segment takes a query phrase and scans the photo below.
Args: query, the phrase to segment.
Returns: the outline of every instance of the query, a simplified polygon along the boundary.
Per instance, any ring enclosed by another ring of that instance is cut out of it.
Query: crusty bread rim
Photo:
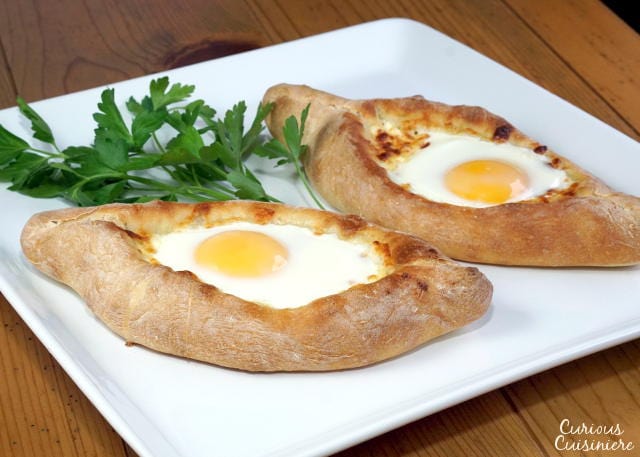
[[[24,254],[40,271],[72,287],[104,323],[128,342],[140,344],[159,351],[204,361],[223,366],[253,371],[310,371],[344,369],[367,365],[404,353],[437,336],[467,324],[481,316],[489,306],[492,290],[491,284],[478,270],[455,263],[418,238],[378,228],[356,217],[277,204],[234,201],[198,204],[156,202],[137,205],[108,205],[90,208],[72,208],[35,214],[26,224],[21,239]],[[357,285],[341,293],[321,298],[303,307],[280,310],[256,304],[222,292],[215,287],[201,282],[191,272],[176,272],[165,266],[149,263],[141,251],[149,234],[169,232],[175,227],[216,223],[222,219],[307,226],[319,231],[333,232],[345,239],[376,241],[387,254],[390,270],[388,275],[373,283]]]
[[[475,262],[511,265],[554,266],[616,266],[640,263],[640,198],[615,192],[596,178],[545,146],[529,138],[502,118],[480,107],[447,105],[417,97],[393,99],[350,100],[304,86],[280,84],[269,89],[263,99],[264,103],[274,102],[275,107],[266,119],[270,132],[279,139],[284,121],[290,115],[298,115],[305,106],[311,105],[303,141],[310,146],[304,161],[311,182],[321,196],[336,209],[361,216],[377,224],[416,235],[435,245],[450,257]],[[468,134],[490,141],[510,143],[530,149],[548,158],[555,168],[564,170],[573,182],[567,189],[538,198],[483,208],[466,207],[431,201],[406,189],[392,181],[376,157],[377,147],[369,128],[388,120],[397,125],[409,122],[455,134]]]

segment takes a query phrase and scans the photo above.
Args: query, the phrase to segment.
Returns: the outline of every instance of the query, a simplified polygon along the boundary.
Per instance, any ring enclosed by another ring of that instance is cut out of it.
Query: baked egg
[[[387,171],[390,179],[402,187],[431,201],[461,206],[484,207],[523,201],[543,196],[552,191],[566,189],[571,183],[565,171],[554,167],[547,157],[532,150],[506,142],[492,142],[471,135],[453,134],[441,131],[417,132],[399,141],[401,133],[399,129],[387,128],[376,133],[376,139],[384,138],[382,145],[396,154],[379,153],[377,159]],[[390,148],[389,138],[399,143]]]
[[[294,225],[258,224],[247,222],[233,222],[208,228],[189,228],[151,237],[152,261],[165,265],[176,271],[190,271],[202,281],[243,299],[276,308],[293,308],[303,306],[318,298],[339,293],[357,284],[366,284],[379,279],[384,273],[384,259],[372,245],[345,240],[332,233],[317,233],[310,229]]]

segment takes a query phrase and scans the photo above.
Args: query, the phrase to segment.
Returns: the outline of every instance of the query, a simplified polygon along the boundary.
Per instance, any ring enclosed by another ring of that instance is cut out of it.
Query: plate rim
[[[640,336],[640,318],[630,323],[616,325],[615,337],[604,337],[589,344],[569,348],[559,357],[554,358],[545,353],[528,363],[532,365],[529,371],[515,373],[507,372],[489,383],[481,384],[461,398],[450,392],[448,401],[441,401],[442,407],[424,412],[428,409],[428,404],[414,405],[411,414],[403,413],[398,408],[391,419],[387,414],[374,423],[370,423],[366,432],[360,427],[358,433],[348,430],[329,439],[314,435],[313,441],[320,444],[302,449],[298,447],[311,440],[304,440],[268,452],[265,456],[306,455],[320,455],[326,452],[336,452],[425,416],[528,376],[597,351],[625,342]],[[19,291],[6,279],[13,274],[4,272],[0,277],[0,290],[7,300],[60,365],[101,414],[114,428],[121,437],[142,457],[153,456],[152,452],[145,442],[128,424],[122,414],[109,402],[93,381],[90,376],[77,367],[71,354],[55,341],[55,337],[48,332],[33,310],[24,304]],[[377,24],[388,24],[424,28],[444,36],[461,46],[469,47],[444,35],[439,31],[412,19],[404,18],[385,18],[355,25],[257,49],[212,60],[219,61],[249,54],[265,52],[275,47],[288,46],[338,33],[357,29],[366,30]],[[154,73],[41,100],[52,101],[72,95],[80,95],[104,87],[112,87],[123,83],[142,79],[146,80],[155,76],[167,74],[172,70]],[[190,68],[208,64],[211,60],[190,65],[182,68]],[[16,110],[15,106],[0,110],[0,114],[7,110]],[[3,261],[0,265],[0,273],[6,268]],[[592,116],[596,121],[607,124]],[[337,429],[353,428],[342,426]],[[506,68],[497,62],[491,62]],[[591,115],[576,107],[581,112]],[[616,132],[626,135],[612,128]]]

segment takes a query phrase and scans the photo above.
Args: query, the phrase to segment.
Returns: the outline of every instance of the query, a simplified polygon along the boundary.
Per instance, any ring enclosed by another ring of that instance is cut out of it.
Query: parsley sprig
[[[271,104],[259,106],[251,124],[245,130],[246,104],[241,101],[225,112],[223,118],[216,117],[216,111],[202,100],[189,100],[195,89],[194,85],[170,84],[167,76],[151,81],[148,94],[140,100],[130,97],[125,105],[131,116],[131,121],[127,123],[116,103],[114,89],[104,89],[93,118],[96,123],[93,143],[88,146],[71,146],[60,149],[49,126],[41,116],[21,98],[17,99],[19,110],[30,122],[33,137],[49,147],[38,148],[0,126],[0,181],[11,183],[9,189],[29,196],[41,198],[61,197],[82,206],[97,205],[114,202],[142,202],[157,199],[173,201],[181,200],[196,201],[242,199],[265,201],[278,201],[267,193],[258,179],[246,164],[246,159],[253,154],[278,159],[277,165],[292,163],[315,200],[301,165],[300,158],[305,149],[302,139],[308,108],[302,113],[300,123],[292,116],[282,128],[286,144],[273,139],[267,142],[263,134],[264,120],[272,108]],[[174,135],[167,140],[162,140],[168,131]]]
[[[272,159],[278,159],[275,165],[279,166],[291,162],[294,166],[297,174],[311,197],[319,208],[325,209],[323,205],[315,194],[305,173],[302,162],[302,158],[307,149],[307,145],[301,143],[304,133],[304,128],[310,107],[308,104],[302,111],[299,124],[295,116],[291,116],[284,121],[283,132],[284,144],[278,140],[274,138],[259,147],[255,152],[258,155]]]

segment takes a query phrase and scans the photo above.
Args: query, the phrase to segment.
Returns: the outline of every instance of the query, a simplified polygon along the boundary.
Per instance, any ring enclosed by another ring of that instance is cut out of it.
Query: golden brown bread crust
[[[108,205],[90,208],[72,208],[35,214],[26,225],[21,240],[24,254],[41,271],[73,288],[105,324],[124,339],[163,352],[239,369],[254,371],[313,371],[342,369],[368,365],[406,352],[437,336],[465,325],[484,314],[491,300],[492,286],[478,270],[457,264],[420,239],[374,226],[357,217],[275,204],[233,201],[197,204],[156,202],[138,205]],[[347,240],[377,243],[388,264],[388,275],[373,283],[355,286],[342,293],[321,298],[302,308],[276,309],[243,300],[202,282],[189,272],[178,272],[146,260],[144,251],[149,234],[168,232],[184,226],[204,226],[241,220],[264,224],[293,224],[336,235]]]
[[[274,102],[275,106],[267,119],[268,130],[279,139],[284,120],[291,115],[298,117],[305,106],[311,104],[303,141],[310,147],[305,158],[305,166],[311,182],[328,203],[340,211],[355,214],[380,225],[416,235],[435,245],[452,258],[476,262],[509,265],[556,266],[616,266],[640,263],[640,198],[615,192],[596,178],[522,133],[505,120],[479,107],[446,105],[415,97],[396,99],[349,100],[303,86],[280,84],[269,89],[264,97],[263,103]],[[466,207],[430,201],[391,181],[383,165],[390,156],[401,153],[402,141],[419,141],[415,139],[404,140],[371,133],[384,122],[389,122],[410,133],[416,126],[472,135],[498,143],[507,141],[546,156],[555,167],[564,170],[573,183],[568,189],[526,201],[483,208]]]

